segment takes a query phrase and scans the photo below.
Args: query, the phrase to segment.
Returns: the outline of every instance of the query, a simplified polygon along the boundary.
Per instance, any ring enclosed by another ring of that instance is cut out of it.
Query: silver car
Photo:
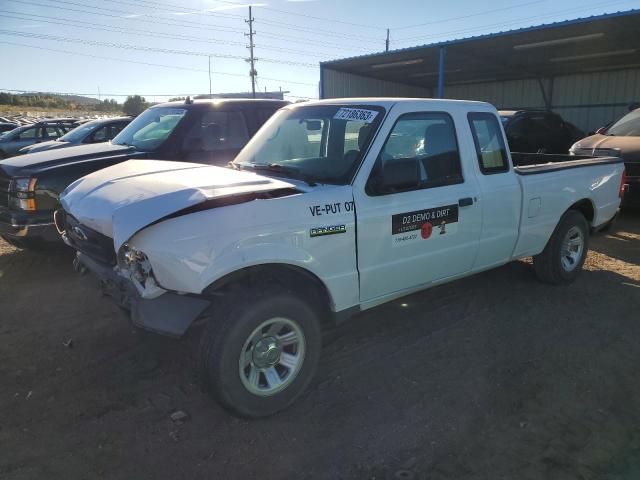
[[[112,140],[123,128],[131,122],[132,117],[118,117],[116,118],[102,119],[89,121],[80,125],[59,138],[25,147],[19,150],[19,154],[34,153],[49,150],[62,148],[84,144],[99,143]]]
[[[27,146],[55,139],[60,137],[77,125],[67,122],[40,122],[16,128],[0,136],[0,159],[10,157],[19,154],[19,150]]]

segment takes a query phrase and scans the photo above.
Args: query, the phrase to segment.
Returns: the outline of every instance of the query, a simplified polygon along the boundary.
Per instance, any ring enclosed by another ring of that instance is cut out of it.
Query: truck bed
[[[561,170],[585,167],[595,165],[623,163],[622,157],[597,157],[577,155],[559,154],[526,153],[518,152],[511,152],[511,156],[515,173],[522,175],[529,175]]]

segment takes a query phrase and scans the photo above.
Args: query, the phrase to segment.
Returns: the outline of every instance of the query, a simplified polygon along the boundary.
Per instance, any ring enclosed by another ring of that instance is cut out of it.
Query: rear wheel
[[[242,298],[231,298],[215,311],[203,335],[200,353],[201,372],[213,397],[226,408],[239,415],[249,417],[263,417],[277,412],[291,405],[308,385],[314,374],[319,360],[321,345],[321,333],[318,315],[304,300],[281,290],[260,291],[249,288],[243,291]]]
[[[569,210],[562,217],[547,245],[542,253],[533,257],[534,268],[538,279],[546,283],[556,284],[571,283],[579,274],[587,255],[589,236],[589,227],[585,218],[579,211]]]

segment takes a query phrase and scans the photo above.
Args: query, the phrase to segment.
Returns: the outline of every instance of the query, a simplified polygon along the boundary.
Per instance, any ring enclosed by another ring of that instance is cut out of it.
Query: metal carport
[[[623,114],[630,102],[640,100],[640,9],[584,18],[373,54],[320,63],[320,97],[325,98],[364,96],[392,96],[437,97],[486,100],[501,108],[544,108],[555,110],[585,130],[593,129]]]

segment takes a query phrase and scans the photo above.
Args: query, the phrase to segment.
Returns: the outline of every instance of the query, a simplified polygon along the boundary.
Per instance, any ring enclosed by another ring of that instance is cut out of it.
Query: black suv
[[[585,137],[584,132],[565,120],[559,115],[550,111],[542,110],[500,110],[499,112],[511,152],[567,154],[574,142]]]
[[[186,161],[222,166],[232,160],[240,150],[271,115],[290,102],[275,100],[226,99],[222,100],[187,100],[183,102],[172,102],[156,105],[143,112],[117,135],[111,142],[78,146],[23,155],[0,161],[0,236],[10,243],[20,247],[38,246],[43,240],[56,241],[60,238],[53,223],[53,213],[58,207],[59,195],[73,181],[90,173],[130,159],[152,159]]]

